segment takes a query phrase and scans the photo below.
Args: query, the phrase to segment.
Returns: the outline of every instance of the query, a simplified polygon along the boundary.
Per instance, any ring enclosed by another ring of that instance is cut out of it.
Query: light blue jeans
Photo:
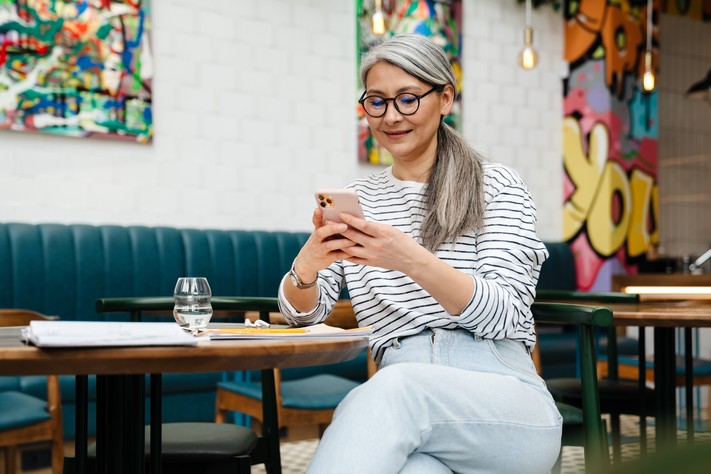
[[[481,339],[464,330],[428,329],[417,335],[403,338],[386,350],[379,371],[367,382],[353,390],[338,406],[332,423],[325,432],[307,472],[311,474],[363,474],[515,473],[534,474],[549,472],[560,451],[562,419],[543,381],[536,373],[531,357],[522,343],[509,340],[496,341]]]

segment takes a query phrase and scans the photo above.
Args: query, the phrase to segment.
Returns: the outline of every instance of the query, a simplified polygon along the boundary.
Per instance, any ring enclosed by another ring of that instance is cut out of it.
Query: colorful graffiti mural
[[[416,33],[431,37],[442,47],[448,55],[456,76],[460,93],[451,112],[445,119],[446,123],[456,128],[460,128],[461,118],[461,90],[462,81],[461,58],[461,29],[462,11],[461,0],[442,1],[430,0],[382,0],[382,12],[385,19],[386,32],[382,35],[375,35],[372,30],[372,17],[375,10],[375,0],[357,0],[357,43],[358,47],[357,58],[388,37],[403,33]],[[357,107],[358,125],[358,160],[363,162],[387,165],[392,164],[392,158],[387,150],[379,146],[377,142],[370,133],[363,108],[359,103]],[[363,87],[358,79],[358,87],[361,92]]]
[[[0,128],[79,137],[91,136],[124,139],[147,143],[152,140],[152,63],[149,37],[150,25],[150,1],[143,0],[0,0]]]
[[[564,141],[564,239],[570,243],[575,255],[578,274],[578,287],[583,290],[609,290],[612,273],[635,272],[635,261],[643,256],[659,239],[657,228],[658,216],[657,157],[658,121],[657,92],[644,93],[638,81],[642,74],[648,12],[645,4],[623,0],[582,0],[578,2],[568,2],[565,21],[565,57],[570,66],[570,73],[565,85],[563,133]],[[653,68],[657,68],[658,31],[652,30],[653,46]]]

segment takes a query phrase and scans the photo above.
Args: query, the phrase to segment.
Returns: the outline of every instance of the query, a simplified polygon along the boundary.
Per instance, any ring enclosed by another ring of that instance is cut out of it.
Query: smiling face
[[[366,115],[369,126],[376,140],[392,154],[397,166],[415,166],[422,169],[430,169],[435,157],[437,145],[437,132],[440,122],[440,117],[449,113],[452,107],[454,92],[451,85],[447,85],[442,92],[433,92],[420,99],[419,109],[412,115],[401,115],[389,100],[386,114],[376,118]],[[400,68],[385,62],[381,62],[374,65],[368,72],[366,80],[366,97],[375,95],[385,98],[392,98],[399,94],[407,92],[420,96],[432,89],[432,85],[423,82],[410,75]]]

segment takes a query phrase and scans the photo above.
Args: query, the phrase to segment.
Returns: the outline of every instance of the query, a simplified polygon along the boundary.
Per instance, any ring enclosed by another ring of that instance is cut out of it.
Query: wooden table
[[[105,426],[97,431],[97,464],[108,466],[107,472],[144,473],[144,374],[155,376],[164,373],[231,371],[282,368],[336,363],[354,358],[367,346],[367,338],[276,340],[234,340],[208,341],[197,346],[42,349],[20,342],[20,327],[0,328],[0,375],[29,375],[72,374],[77,376],[77,410],[80,399],[86,400],[86,375],[97,374],[110,384],[103,387],[97,381],[97,406],[110,407],[111,417],[107,418],[107,423],[122,423],[130,425],[125,430],[125,438],[116,443],[102,439],[102,432],[112,435],[115,431],[113,426]],[[86,440],[86,424],[77,427],[77,459],[85,460],[86,444],[82,446],[80,440]],[[129,400],[121,400],[127,410],[123,411],[114,406],[119,388]],[[152,420],[152,433],[160,432],[160,424],[154,426],[156,420]],[[98,460],[99,453],[105,453],[106,460]]]
[[[690,438],[693,438],[693,428],[692,371],[691,328],[711,327],[711,302],[695,300],[691,301],[642,301],[637,304],[606,304],[613,312],[615,326],[639,326],[640,355],[645,353],[644,327],[654,327],[654,365],[656,412],[656,436],[658,445],[674,445],[676,441],[676,353],[674,328],[687,328],[685,339],[685,364],[687,399],[687,428]],[[645,383],[644,357],[640,357],[640,385]]]

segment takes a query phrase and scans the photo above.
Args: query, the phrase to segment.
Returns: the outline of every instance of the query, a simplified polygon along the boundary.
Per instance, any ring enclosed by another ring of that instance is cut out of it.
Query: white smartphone
[[[359,202],[358,196],[355,191],[348,189],[318,189],[315,194],[316,203],[322,209],[324,221],[341,222],[340,213],[348,213],[360,218],[364,218],[364,214]]]

